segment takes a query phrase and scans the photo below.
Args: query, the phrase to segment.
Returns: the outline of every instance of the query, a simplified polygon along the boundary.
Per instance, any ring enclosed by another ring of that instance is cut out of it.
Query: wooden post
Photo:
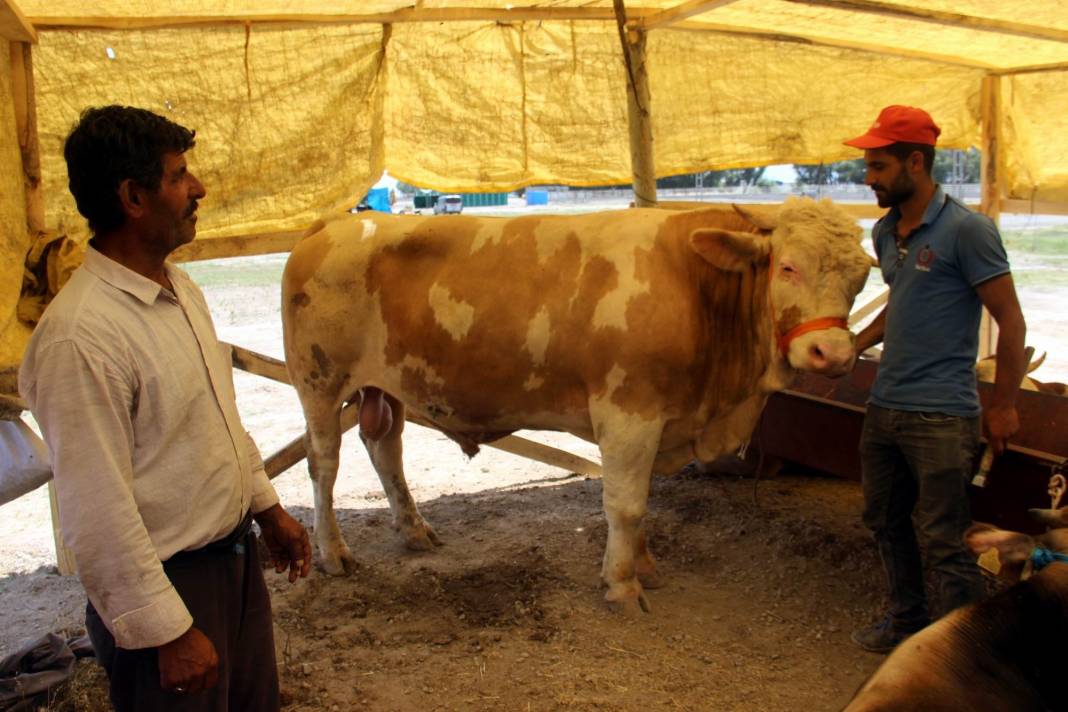
[[[45,216],[41,185],[40,153],[38,137],[32,57],[32,46],[26,42],[10,42],[12,94],[17,132],[22,162],[27,223],[26,227],[32,241],[45,229]],[[58,507],[54,483],[50,481],[48,485],[53,534],[58,569],[61,575],[73,575],[76,571],[73,553],[64,545],[59,524]]]
[[[627,73],[627,92],[628,122],[635,207],[655,207],[657,202],[649,85],[646,64],[646,44],[647,34],[644,29],[627,28],[626,23],[626,13],[623,0],[613,0]]]
[[[10,47],[12,90],[17,132],[23,168],[27,226],[33,238],[44,229],[45,224],[43,199],[41,193],[41,174],[32,60],[32,46],[24,42],[11,42]]]
[[[999,223],[1002,193],[1002,164],[1000,148],[1000,134],[1002,102],[1001,97],[1001,76],[989,74],[983,78],[981,88],[981,121],[982,135],[981,158],[981,193],[980,210],[995,222]],[[996,353],[997,335],[997,328],[988,311],[984,309],[981,317],[978,356],[981,359]]]

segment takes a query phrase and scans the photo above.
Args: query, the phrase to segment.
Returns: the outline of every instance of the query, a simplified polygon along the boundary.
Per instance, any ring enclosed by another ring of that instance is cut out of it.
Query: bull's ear
[[[1028,535],[1020,533],[1003,530],[987,524],[975,524],[964,533],[964,542],[974,554],[981,554],[992,548],[998,549],[1003,564],[1007,561],[1023,561],[1027,559],[1035,545],[1034,539]]]
[[[964,543],[974,553],[980,556],[981,564],[988,558],[990,552],[996,552],[997,569],[993,571],[1001,578],[1009,582],[1014,582],[1020,579],[1031,552],[1035,546],[1035,540],[1030,536],[1020,533],[1002,530],[990,525],[980,523],[972,526],[964,534]],[[985,568],[992,569],[988,564]]]
[[[750,233],[736,232],[715,228],[700,228],[691,233],[690,240],[692,249],[701,257],[714,266],[726,271],[741,272],[768,256],[770,249],[770,243],[767,237]]]
[[[774,230],[778,223],[777,218],[769,213],[755,212],[742,207],[737,204],[732,203],[733,209],[741,216],[753,225],[761,230],[770,232]]]

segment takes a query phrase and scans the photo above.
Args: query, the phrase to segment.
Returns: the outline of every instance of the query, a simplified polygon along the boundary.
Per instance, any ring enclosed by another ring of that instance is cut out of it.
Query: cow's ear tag
[[[763,236],[740,232],[734,232],[717,228],[700,228],[691,233],[690,240],[692,249],[703,259],[717,268],[727,271],[739,272],[747,269],[753,264],[768,255],[770,248],[769,240]]]

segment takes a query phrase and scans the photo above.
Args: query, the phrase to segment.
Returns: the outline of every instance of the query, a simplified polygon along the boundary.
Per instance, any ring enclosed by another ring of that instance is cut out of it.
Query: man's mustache
[[[198,207],[198,203],[194,200],[190,205],[185,214],[185,217],[190,217],[197,211]]]

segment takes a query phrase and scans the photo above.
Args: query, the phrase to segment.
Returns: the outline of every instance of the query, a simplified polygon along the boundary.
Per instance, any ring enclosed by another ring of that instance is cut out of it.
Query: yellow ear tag
[[[978,557],[978,565],[995,576],[999,574],[1001,569],[1001,564],[997,548],[992,547]]]

